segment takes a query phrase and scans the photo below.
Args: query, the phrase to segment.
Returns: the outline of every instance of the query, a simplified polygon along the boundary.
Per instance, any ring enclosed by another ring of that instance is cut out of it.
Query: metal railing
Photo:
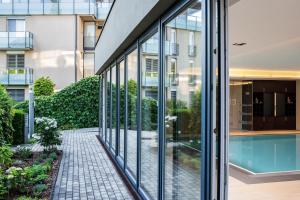
[[[33,49],[33,34],[30,32],[0,32],[0,49],[3,50],[17,49],[20,50],[29,50]]]
[[[55,15],[57,14],[62,15],[79,14],[90,15],[94,15],[98,19],[105,19],[114,0],[104,0],[100,1],[92,0],[55,0],[57,1],[45,0],[42,1],[38,0],[8,0],[6,1],[0,1],[0,15]]]
[[[5,85],[28,85],[32,83],[33,83],[33,69],[31,68],[9,68],[1,69],[0,67],[0,84]]]
[[[172,28],[183,29],[184,29],[192,31],[201,31],[201,26],[202,22],[200,17],[190,15],[186,13],[185,13],[178,16],[173,20],[166,25]]]

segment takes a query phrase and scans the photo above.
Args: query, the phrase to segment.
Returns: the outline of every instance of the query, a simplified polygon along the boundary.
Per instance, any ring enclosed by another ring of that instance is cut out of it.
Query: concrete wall
[[[95,50],[95,68],[98,73],[110,64],[113,59],[114,59],[127,49],[129,45],[149,27],[153,22],[159,18],[161,14],[165,12],[176,0],[144,0],[142,4],[140,0],[131,0],[129,7],[128,1],[124,1],[115,1],[110,14],[103,29]]]
[[[33,33],[34,41],[33,43],[34,47],[33,51],[27,51],[25,54],[25,66],[30,67],[34,69],[34,79],[43,76],[49,76],[55,82],[57,90],[61,89],[66,86],[75,81],[75,32],[75,16],[28,16],[26,19],[26,30]]]
[[[0,17],[0,31],[6,31],[7,29],[7,21],[6,17]]]

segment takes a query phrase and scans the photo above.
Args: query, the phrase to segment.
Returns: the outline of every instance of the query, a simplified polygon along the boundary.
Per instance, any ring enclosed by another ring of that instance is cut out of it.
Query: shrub
[[[55,118],[59,124],[59,128],[64,129],[81,128],[90,127],[94,127],[98,126],[98,115],[99,83],[99,78],[95,76],[83,79],[50,96],[41,96],[35,98],[35,117],[44,117]],[[28,101],[26,101],[16,105],[15,108],[28,112]]]
[[[14,114],[12,124],[14,130],[13,131],[12,140],[12,144],[14,145],[23,144],[24,142],[25,123],[25,113],[21,110],[14,109]]]
[[[0,146],[0,167],[1,165],[4,166],[9,166],[12,162],[12,160],[13,152],[9,146]]]
[[[5,199],[5,197],[8,193],[8,188],[6,182],[6,178],[2,171],[0,171],[0,199]]]
[[[12,134],[13,130],[12,125],[13,116],[12,109],[12,100],[4,88],[0,85],[0,129],[0,146],[6,143],[10,144],[12,141]]]
[[[53,94],[54,92],[54,87],[55,85],[52,80],[48,77],[42,77],[38,79],[34,82],[34,92],[35,96],[49,96]]]
[[[60,145],[61,143],[61,141],[59,137],[60,135],[57,129],[57,121],[54,119],[49,118],[45,117],[41,117],[43,118],[37,118],[35,119],[36,129],[37,135],[39,136],[38,141],[45,149],[47,151],[54,148],[56,145]]]
[[[38,184],[33,187],[33,192],[35,196],[39,196],[40,195],[49,188],[48,187],[46,184]]]
[[[15,157],[21,159],[28,159],[32,157],[33,155],[33,153],[30,148],[26,147],[20,147],[18,146],[14,154]]]

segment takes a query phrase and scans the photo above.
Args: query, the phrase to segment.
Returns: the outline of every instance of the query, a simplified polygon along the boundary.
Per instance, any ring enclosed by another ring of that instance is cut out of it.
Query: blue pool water
[[[229,150],[229,159],[231,163],[238,166],[255,173],[260,173],[279,172],[300,170],[300,135],[268,135],[246,136],[231,136],[229,143],[230,143]]]

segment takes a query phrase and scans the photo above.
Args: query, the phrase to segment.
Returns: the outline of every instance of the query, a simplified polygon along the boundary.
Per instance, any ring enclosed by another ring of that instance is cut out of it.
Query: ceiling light
[[[240,43],[233,43],[234,46],[243,46],[247,44],[248,43],[242,42]]]

